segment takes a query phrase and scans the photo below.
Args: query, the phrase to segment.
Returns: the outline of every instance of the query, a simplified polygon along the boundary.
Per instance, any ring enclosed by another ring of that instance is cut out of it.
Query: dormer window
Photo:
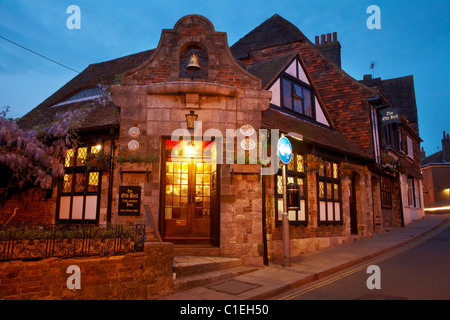
[[[271,107],[300,119],[315,123],[328,127],[331,126],[326,116],[326,112],[319,99],[318,94],[314,89],[312,84],[298,57],[294,57],[287,65],[282,72],[281,71],[268,89],[272,92]]]
[[[297,82],[286,77],[282,77],[282,106],[287,109],[291,110],[295,112],[311,118],[314,116],[313,111],[313,101],[312,96],[311,89]]]

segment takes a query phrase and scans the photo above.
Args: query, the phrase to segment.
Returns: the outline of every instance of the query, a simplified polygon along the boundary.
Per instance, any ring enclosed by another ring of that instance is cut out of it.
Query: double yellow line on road
[[[422,243],[435,236],[444,230],[450,225],[450,221],[446,220],[441,226],[424,236],[419,239],[383,255],[365,264],[355,268],[331,278],[318,283],[299,290],[283,297],[277,300],[290,300],[309,292],[332,283],[338,280],[346,277],[367,268],[369,266],[381,262],[404,252]]]

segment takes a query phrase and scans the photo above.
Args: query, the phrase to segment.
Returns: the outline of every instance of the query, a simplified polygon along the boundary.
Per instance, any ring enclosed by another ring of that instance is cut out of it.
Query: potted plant
[[[115,158],[116,162],[120,164],[120,169],[123,171],[152,171],[152,163],[158,162],[159,157],[155,155],[149,156],[148,155],[144,156],[134,156],[120,155]]]
[[[323,162],[322,158],[314,155],[315,156],[310,157],[305,160],[306,166],[306,170],[308,173],[314,171],[319,172],[322,166],[323,166]]]
[[[105,153],[101,152],[103,153],[98,153],[96,154],[92,153],[87,155],[86,158],[86,165],[88,169],[88,170],[93,169],[99,169],[104,170],[108,169],[110,165],[110,161],[111,157],[110,153]]]
[[[381,156],[381,162],[383,166],[390,166],[394,165],[395,162],[393,157],[390,155],[386,153],[383,153]]]
[[[341,163],[339,166],[339,176],[342,178],[348,177],[351,178],[353,174],[353,167],[347,163]]]

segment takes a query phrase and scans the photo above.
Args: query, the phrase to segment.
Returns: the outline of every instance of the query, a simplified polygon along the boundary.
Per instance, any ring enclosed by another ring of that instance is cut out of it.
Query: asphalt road
[[[446,221],[442,226],[425,236],[395,250],[373,259],[365,262],[323,279],[284,293],[272,298],[276,300],[403,300],[450,300],[450,221]],[[375,271],[368,266],[377,266]]]

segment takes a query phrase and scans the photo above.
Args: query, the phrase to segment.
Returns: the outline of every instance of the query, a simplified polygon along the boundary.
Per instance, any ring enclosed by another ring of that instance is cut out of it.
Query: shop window
[[[307,193],[306,188],[307,176],[305,170],[305,166],[304,161],[305,157],[303,154],[293,153],[292,159],[286,167],[286,183],[289,184],[293,183],[299,185],[299,191],[300,189],[298,209],[292,210],[294,209],[288,210],[288,218],[291,224],[299,223],[299,224],[307,222],[307,201],[306,197]],[[277,216],[277,221],[281,224],[283,209],[283,184],[281,164],[279,164],[280,169],[276,177],[276,195],[277,203],[276,203],[278,215]]]
[[[338,223],[342,222],[341,207],[341,196],[340,185],[341,185],[338,172],[338,164],[334,162],[324,162],[318,174],[318,194],[319,223]]]
[[[297,82],[290,78],[284,77],[282,79],[282,104],[284,108],[288,109],[297,113],[311,118],[314,116],[313,111],[313,94],[311,89]]]
[[[66,157],[64,162],[65,170],[64,176],[60,183],[59,190],[57,219],[61,221],[70,221],[75,222],[82,221],[93,222],[98,220],[98,206],[100,194],[101,174],[101,170],[88,170],[86,163],[87,154],[98,154],[102,148],[98,145],[95,146],[85,146],[74,149],[69,149],[66,153]]]

